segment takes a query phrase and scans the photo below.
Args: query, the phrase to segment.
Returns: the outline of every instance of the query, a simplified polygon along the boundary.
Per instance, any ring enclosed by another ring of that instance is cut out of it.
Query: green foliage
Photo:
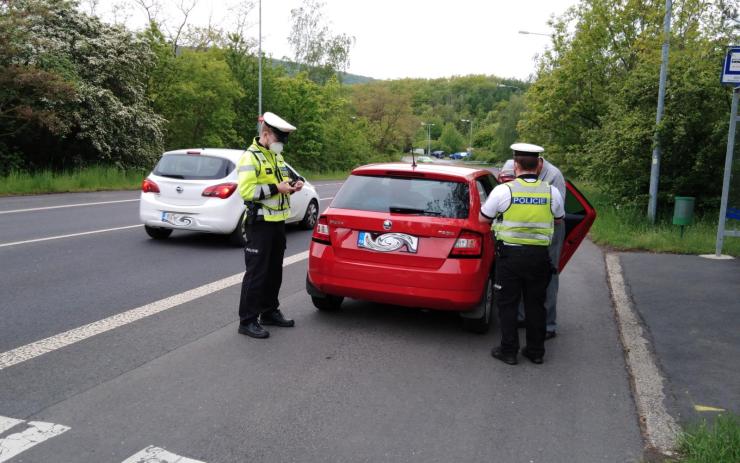
[[[223,52],[218,49],[210,49],[206,51],[192,51],[186,50],[172,62],[168,64],[173,73],[168,80],[167,86],[158,91],[153,100],[154,105],[168,121],[167,127],[166,148],[171,149],[186,147],[237,147],[245,145],[245,139],[236,132],[234,125],[237,115],[235,110],[236,104],[242,96],[242,91],[232,74]]]
[[[537,80],[526,94],[526,109],[519,127],[523,139],[546,146],[548,158],[567,173],[585,175],[598,180],[617,201],[646,206],[651,156],[654,140],[664,9],[663,0],[583,0],[554,23],[553,48],[541,57]],[[731,19],[738,15],[736,2],[707,2],[703,0],[680,0],[673,3],[672,31],[664,118],[657,133],[662,150],[659,203],[666,205],[674,195],[696,196],[699,211],[716,208],[721,187],[715,166],[723,165],[730,93],[720,86],[717,77],[727,44],[731,43],[739,27]]]
[[[620,250],[645,250],[650,251],[695,254],[707,254],[714,253],[717,228],[718,212],[715,210],[697,214],[694,224],[685,227],[684,236],[680,236],[680,227],[672,225],[668,207],[659,217],[656,224],[651,224],[645,216],[645,208],[616,199],[610,194],[602,190],[602,186],[594,183],[576,182],[577,186],[586,196],[597,211],[597,218],[588,236],[596,243]],[[722,253],[740,257],[740,240],[727,238]]]
[[[463,151],[466,145],[466,141],[457,129],[450,123],[446,123],[442,131],[439,140],[441,149],[442,149],[449,153]]]
[[[149,171],[141,169],[129,169],[125,170],[115,167],[95,166],[69,171],[56,172],[49,170],[36,171],[32,173],[14,170],[4,176],[0,176],[0,195],[17,195],[110,190],[131,190],[140,189],[142,181]]]
[[[149,164],[161,147],[163,119],[150,109],[145,92],[148,72],[154,61],[154,56],[145,40],[121,28],[107,25],[75,10],[73,3],[60,0],[16,0],[0,10],[0,36],[5,40],[0,48],[0,113],[0,138],[5,153],[22,153],[20,163],[15,154],[2,154],[3,159],[13,158],[15,167],[35,169],[43,167],[66,168],[103,162],[121,166],[141,166]]]
[[[720,414],[715,418],[714,423],[710,426],[705,422],[690,428],[679,437],[679,451],[682,455],[678,462],[685,463],[734,463],[740,461],[740,420],[736,414]]]

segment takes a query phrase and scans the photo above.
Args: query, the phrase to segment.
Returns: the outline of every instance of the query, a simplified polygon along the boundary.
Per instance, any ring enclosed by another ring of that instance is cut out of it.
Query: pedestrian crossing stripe
[[[204,463],[204,462],[180,456],[167,451],[165,449],[153,446],[149,446],[132,456],[126,459],[123,463]]]
[[[27,423],[27,428],[20,432],[14,433],[0,439],[0,463],[4,463],[19,454],[49,439],[57,436],[71,429],[66,426],[52,423],[35,421],[31,421]],[[22,421],[4,417],[0,417],[0,429],[4,426],[8,426],[5,431],[24,422]]]

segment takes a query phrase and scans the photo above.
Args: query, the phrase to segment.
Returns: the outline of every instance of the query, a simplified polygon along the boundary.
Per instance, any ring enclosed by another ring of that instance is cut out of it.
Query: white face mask
[[[280,154],[283,150],[284,146],[282,142],[274,142],[269,145],[268,149],[276,154]]]

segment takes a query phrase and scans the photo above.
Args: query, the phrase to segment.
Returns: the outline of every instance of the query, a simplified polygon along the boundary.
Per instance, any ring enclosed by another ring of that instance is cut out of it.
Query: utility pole
[[[652,155],[649,191],[648,217],[651,223],[655,223],[657,207],[657,199],[659,178],[661,151],[660,142],[658,134],[659,127],[663,116],[669,51],[670,27],[672,4],[672,0],[666,0],[666,10],[664,20],[664,35],[662,49],[662,59],[660,72],[659,91],[657,107],[656,124],[654,139],[654,147]]]
[[[461,122],[469,123],[470,127],[469,134],[469,141],[468,148],[472,153],[472,142],[473,124],[473,120],[471,119],[461,119]]]

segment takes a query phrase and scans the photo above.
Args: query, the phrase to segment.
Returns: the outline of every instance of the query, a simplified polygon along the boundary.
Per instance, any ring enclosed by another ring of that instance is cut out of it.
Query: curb
[[[616,253],[607,253],[605,257],[607,276],[616,317],[620,339],[623,347],[640,424],[648,450],[653,450],[667,456],[675,455],[674,451],[681,428],[667,410],[665,406],[664,380],[640,321],[640,317],[635,310],[625,284],[620,259]]]

